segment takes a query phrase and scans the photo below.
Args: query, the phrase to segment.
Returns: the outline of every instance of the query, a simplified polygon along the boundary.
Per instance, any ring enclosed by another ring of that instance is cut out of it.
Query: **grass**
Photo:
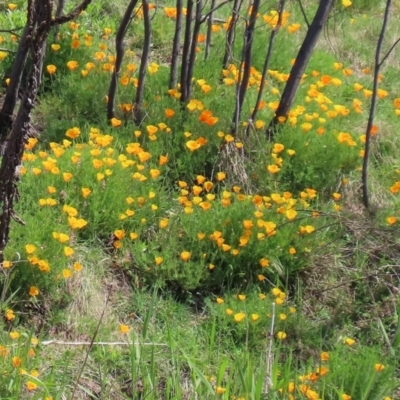
[[[0,280],[2,320],[0,334],[0,397],[6,399],[256,399],[396,399],[399,394],[398,218],[399,164],[396,150],[398,114],[395,52],[385,63],[381,88],[387,90],[378,101],[370,174],[371,200],[376,211],[373,216],[365,212],[360,201],[360,165],[373,76],[364,69],[373,67],[373,57],[383,9],[379,3],[357,1],[347,9],[338,2],[325,34],[314,53],[287,123],[271,144],[263,133],[272,116],[306,29],[298,4],[289,3],[287,24],[278,33],[268,75],[264,102],[250,135],[246,135],[246,123],[255,101],[270,28],[263,17],[273,9],[272,1],[264,5],[256,30],[252,75],[237,137],[230,134],[235,95],[235,77],[239,70],[243,27],[239,24],[231,68],[221,71],[225,35],[223,27],[214,34],[210,60],[203,61],[204,44],[200,42],[194,75],[192,101],[183,108],[173,92],[168,93],[169,56],[174,23],[158,4],[152,15],[153,44],[150,62],[157,63],[146,75],[145,121],[136,127],[125,107],[132,104],[143,39],[142,19],[134,18],[125,41],[129,44],[118,87],[116,120],[110,126],[104,113],[114,51],[114,35],[125,6],[95,2],[74,24],[60,28],[59,50],[48,44],[40,95],[33,119],[40,134],[38,142],[30,140],[26,146],[20,187],[21,197],[16,210],[27,226],[13,225]],[[23,3],[14,10],[1,9],[0,24],[10,28],[24,23]],[[394,16],[388,29],[387,48],[396,39],[398,30]],[[0,76],[6,75],[12,60],[10,52],[0,62]],[[2,46],[14,50],[18,44],[2,33]],[[229,4],[218,10],[218,18],[228,18]],[[304,2],[309,20],[316,9],[310,2]],[[204,123],[206,109],[219,119]],[[297,32],[289,33],[288,27],[298,22],[301,26]],[[67,66],[68,61],[78,61],[76,70]],[[54,74],[46,67],[55,65]]]

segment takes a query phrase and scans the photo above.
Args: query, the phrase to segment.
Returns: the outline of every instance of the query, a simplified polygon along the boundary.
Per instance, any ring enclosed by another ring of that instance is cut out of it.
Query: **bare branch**
[[[72,12],[67,15],[54,18],[52,21],[53,26],[54,25],[59,24],[63,24],[70,21],[74,19],[83,11],[88,7],[92,0],[83,0],[81,4],[76,7]]]
[[[173,43],[172,50],[172,54],[170,70],[169,89],[173,89],[177,87],[178,73],[178,66],[179,56],[180,42],[182,26],[182,10],[183,0],[177,0],[176,5],[176,11],[177,9],[175,28]]]
[[[399,42],[400,42],[400,38],[395,41],[395,42],[391,47],[384,57],[382,58],[380,62],[380,66],[384,65],[383,64],[390,55],[391,53]]]
[[[310,25],[306,14],[302,3],[301,0],[298,0],[298,1],[300,8],[302,14],[308,28],[310,28]]]
[[[389,14],[391,5],[391,0],[387,0],[381,31],[378,39],[375,56],[375,62],[373,86],[369,115],[366,132],[366,138],[365,142],[363,163],[362,170],[362,183],[363,203],[366,209],[369,210],[368,174],[368,164],[370,152],[370,146],[371,132],[376,108],[378,85],[380,68],[382,64],[380,60],[380,55],[389,18]],[[386,59],[390,52],[384,57]],[[390,51],[395,47],[393,45]]]
[[[112,75],[108,94],[107,113],[107,117],[110,121],[115,115],[115,97],[117,86],[118,78],[120,71],[124,55],[124,45],[123,41],[127,30],[131,21],[132,14],[137,4],[138,0],[131,0],[127,7],[127,8],[119,26],[116,36],[115,42],[116,48],[116,55],[115,66]]]
[[[16,54],[16,51],[11,50],[3,48],[0,48],[0,51],[5,52],[12,54]]]
[[[211,6],[211,10],[200,19],[200,22],[201,24],[205,22],[214,12],[226,4],[231,2],[234,0],[227,0],[223,2],[216,6],[215,5],[214,1]]]
[[[275,37],[279,30],[282,24],[284,8],[285,6],[285,0],[280,0],[279,9],[278,20],[276,26],[272,29],[269,42],[267,53],[264,63],[263,68],[261,80],[256,102],[254,109],[251,116],[251,120],[254,121],[256,117],[261,100],[265,84],[266,75],[269,68],[269,65],[272,54]],[[247,129],[245,133],[249,134],[249,129]],[[249,128],[253,125],[249,123],[248,128]]]
[[[209,57],[211,46],[212,29],[213,21],[213,14],[216,1],[217,0],[212,0],[211,6],[211,10],[208,16],[207,27],[206,47],[205,50],[205,59],[206,61]]]
[[[144,41],[138,77],[138,85],[136,94],[135,98],[134,115],[134,119],[136,124],[140,124],[143,118],[142,113],[142,107],[144,92],[144,85],[148,60],[150,52],[151,40],[151,25],[148,0],[142,0],[143,15],[144,23]]]
[[[246,25],[244,38],[243,49],[242,62],[244,63],[242,79],[238,81],[236,95],[237,100],[236,102],[235,109],[232,121],[232,133],[237,134],[238,124],[242,110],[243,105],[249,81],[251,68],[252,56],[252,50],[255,26],[256,24],[258,11],[260,4],[260,0],[254,0],[251,8],[251,12],[250,16],[249,21]],[[242,65],[240,65],[240,69],[242,69]]]
[[[167,346],[167,344],[161,343],[145,343],[133,342],[125,341],[127,342],[120,341],[110,342],[98,341],[100,342],[92,341],[94,342],[77,341],[71,342],[59,340],[51,339],[53,340],[49,340],[40,342],[40,344],[44,346],[48,345],[79,346],[87,346],[87,345],[91,346],[95,345],[108,346],[122,346],[126,345],[130,346],[134,345],[153,346]]]

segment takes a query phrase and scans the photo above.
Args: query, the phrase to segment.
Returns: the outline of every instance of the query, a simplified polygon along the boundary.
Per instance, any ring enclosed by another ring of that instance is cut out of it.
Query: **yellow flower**
[[[125,236],[125,230],[115,230],[114,233],[115,237],[119,240],[123,239]]]
[[[169,223],[169,219],[167,218],[162,218],[159,223],[159,227],[162,229],[166,228],[167,227]]]
[[[355,344],[355,340],[351,338],[346,338],[345,340],[345,344],[347,344],[349,346],[353,346]]]
[[[122,121],[116,118],[112,118],[111,121],[111,125],[114,127],[119,127],[122,123]]]
[[[280,331],[276,334],[277,339],[282,340],[286,338],[287,336],[288,335],[284,332]]]
[[[227,389],[217,386],[215,390],[217,395],[222,395],[226,390]]]
[[[342,394],[342,400],[351,400],[351,396],[346,394]]]
[[[124,324],[120,324],[119,328],[121,333],[123,334],[127,334],[129,332],[130,328],[129,326]]]
[[[8,7],[10,11],[12,11],[17,8],[17,5],[13,3],[8,3]]]
[[[311,225],[307,225],[305,226],[301,226],[300,229],[300,233],[303,234],[310,234],[315,231],[315,228]]]
[[[292,209],[285,211],[285,214],[289,221],[290,220],[294,220],[296,218],[297,214],[298,213],[294,210]]]
[[[12,357],[12,364],[14,368],[16,368],[20,367],[22,363],[22,359],[20,357],[16,356],[14,357]]]
[[[216,175],[216,179],[219,181],[221,181],[225,179],[226,178],[226,174],[223,172],[218,172]]]
[[[27,244],[25,247],[26,253],[28,254],[32,254],[36,251],[36,247],[35,246],[31,244]]]
[[[327,352],[322,352],[320,355],[321,362],[322,361],[328,361],[329,359],[329,353]]]
[[[187,261],[190,259],[191,255],[191,253],[187,251],[182,251],[184,252],[181,252],[180,256],[182,260],[186,262]]]
[[[2,266],[5,269],[11,268],[12,266],[13,265],[11,261],[4,260]]]
[[[384,368],[385,370],[385,366],[382,364],[378,363],[374,365],[374,367],[375,371],[379,372],[383,370]]]
[[[228,309],[225,310],[225,313],[229,316],[233,314],[233,310],[232,310],[228,308]]]
[[[163,261],[163,257],[158,256],[158,257],[155,258],[155,261],[156,265],[160,265]]]
[[[27,381],[26,386],[27,390],[30,391],[36,390],[38,386],[37,385],[37,384],[31,381]]]
[[[219,298],[216,298],[217,305],[218,304],[223,304],[224,302],[224,300],[223,299],[218,297]]]
[[[59,51],[61,47],[59,44],[52,44],[51,47],[51,49],[55,52]]]
[[[29,290],[29,295],[33,297],[37,296],[40,293],[38,288],[35,286],[31,286]]]
[[[193,152],[194,151],[200,148],[201,146],[197,141],[193,140],[189,140],[186,144],[186,146],[189,150]]]
[[[251,319],[254,323],[255,322],[259,319],[259,315],[257,314],[251,314]]]
[[[5,319],[6,317],[7,321],[11,321],[15,319],[15,315],[13,311],[13,310],[10,309],[6,309],[5,314]]]
[[[70,71],[74,71],[78,66],[79,65],[77,61],[68,61],[67,63],[67,67]]]
[[[236,314],[235,313],[234,318],[235,322],[240,323],[244,318],[245,320],[246,314],[242,312],[241,312]]]
[[[79,128],[75,127],[74,127],[67,130],[65,135],[70,138],[73,139],[77,138],[80,134],[81,133]]]
[[[11,331],[9,334],[10,338],[13,340],[15,340],[19,338],[20,334],[16,331]]]
[[[264,258],[260,259],[259,263],[262,268],[268,267],[270,263],[268,259]]]
[[[69,182],[73,177],[73,174],[72,174],[68,172],[64,172],[63,175],[63,179],[65,182]]]
[[[57,69],[55,65],[49,64],[51,65],[47,65],[46,70],[47,68],[47,72],[51,75],[55,73]]]
[[[392,225],[396,223],[397,222],[397,218],[395,216],[391,216],[386,219],[386,220],[388,224]]]
[[[242,301],[244,301],[246,298],[246,296],[241,294],[239,296],[238,294],[238,299]]]
[[[78,272],[82,270],[82,264],[78,262],[75,262],[73,265],[74,270]]]
[[[267,166],[267,170],[272,174],[274,174],[280,171],[280,169],[276,164],[272,164]]]
[[[88,188],[85,187],[81,189],[82,195],[85,199],[86,198],[91,194],[91,190]]]
[[[68,279],[69,278],[72,276],[72,271],[69,269],[63,269],[62,274],[64,279]]]
[[[159,65],[153,62],[154,63],[152,63],[148,66],[148,70],[150,74],[154,74],[158,72],[159,66]]]
[[[65,246],[64,249],[64,255],[67,257],[69,257],[74,254],[74,250],[70,247],[69,246]]]

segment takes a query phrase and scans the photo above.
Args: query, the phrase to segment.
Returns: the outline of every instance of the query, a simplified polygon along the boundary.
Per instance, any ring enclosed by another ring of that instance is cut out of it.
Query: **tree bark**
[[[246,25],[243,48],[242,53],[242,62],[244,63],[243,70],[243,75],[241,81],[237,82],[236,100],[234,113],[232,121],[232,133],[237,134],[238,125],[241,114],[246,93],[249,81],[252,61],[252,50],[255,26],[256,24],[258,11],[260,4],[260,0],[254,0],[252,4],[251,12],[249,21]],[[243,68],[241,64],[240,69]]]
[[[143,15],[144,23],[144,41],[139,71],[138,80],[138,85],[135,99],[134,110],[134,120],[137,125],[140,125],[143,119],[143,112],[142,107],[144,92],[144,87],[146,71],[149,56],[150,52],[151,40],[151,24],[149,10],[149,5],[148,0],[142,0]]]
[[[116,48],[116,58],[114,70],[112,74],[108,93],[107,114],[108,121],[115,117],[115,98],[119,75],[124,55],[124,40],[126,32],[130,24],[133,11],[137,4],[138,0],[131,0],[127,8],[119,26],[116,36],[115,44]]]
[[[191,32],[192,17],[193,9],[193,0],[187,0],[187,10],[185,31],[182,55],[180,85],[181,83],[181,96],[180,100],[183,104],[188,100],[187,91],[188,93],[187,85],[192,83],[187,82],[188,68],[189,61],[190,55],[190,50],[192,37]]]
[[[183,0],[177,0],[176,5],[177,12],[176,19],[175,29],[173,43],[171,63],[170,70],[169,89],[175,89],[177,85],[178,79],[178,64],[179,58],[180,40],[182,25],[182,12]]]
[[[0,201],[1,205],[0,226],[0,265],[4,260],[4,251],[9,239],[9,235],[11,219],[15,218],[13,207],[19,196],[17,185],[22,158],[24,150],[24,143],[28,139],[31,117],[38,91],[40,80],[42,60],[44,55],[43,48],[52,25],[52,0],[37,0],[28,2],[27,43],[30,49],[32,63],[28,78],[28,84],[26,90],[10,133],[4,145],[0,169]]]
[[[231,18],[227,32],[225,47],[225,52],[223,60],[223,69],[227,69],[228,66],[232,57],[232,48],[234,44],[235,36],[236,24],[238,16],[243,0],[234,0],[233,8]]]
[[[294,64],[291,70],[289,78],[287,82],[274,117],[268,127],[266,133],[270,141],[273,140],[276,128],[279,122],[279,117],[284,117],[286,118],[293,103],[299,84],[319,37],[328,18],[335,0],[320,0],[319,6],[312,22],[310,25],[305,38],[298,53]]]

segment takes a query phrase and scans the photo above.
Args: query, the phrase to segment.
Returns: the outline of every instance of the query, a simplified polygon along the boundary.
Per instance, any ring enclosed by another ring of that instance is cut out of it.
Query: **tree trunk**
[[[28,139],[31,115],[35,102],[40,82],[42,60],[44,55],[43,48],[52,25],[52,1],[36,0],[33,4],[29,1],[28,8],[28,19],[26,31],[27,35],[26,45],[30,48],[32,64],[29,74],[27,87],[16,117],[12,125],[11,131],[4,145],[0,169],[0,201],[1,205],[0,226],[0,265],[4,260],[4,251],[9,239],[9,235],[11,219],[15,218],[13,208],[14,202],[18,200],[19,195],[17,185],[25,141]]]
[[[178,77],[178,64],[179,58],[180,40],[182,24],[182,12],[183,0],[177,0],[176,5],[177,12],[176,19],[175,30],[173,42],[172,54],[170,70],[169,89],[175,89],[177,85]]]
[[[114,70],[112,74],[108,95],[107,111],[107,115],[108,121],[115,117],[115,96],[118,82],[118,78],[120,71],[124,55],[124,43],[123,43],[125,35],[131,21],[133,11],[137,4],[138,0],[131,0],[128,6],[122,19],[117,32],[115,41],[116,45],[116,58]]]
[[[305,38],[301,46],[291,71],[279,104],[274,117],[268,127],[266,133],[270,141],[273,140],[276,128],[280,117],[287,117],[294,100],[299,84],[320,35],[327,20],[330,12],[334,3],[334,0],[320,0],[319,6],[312,22],[310,25]]]
[[[0,145],[4,142],[11,127],[13,120],[13,114],[17,101],[27,58],[29,50],[29,36],[30,28],[27,24],[23,32],[13,64],[9,83],[6,92],[3,105],[0,112]]]
[[[150,52],[151,40],[151,26],[149,10],[149,5],[148,0],[142,0],[143,15],[144,23],[144,42],[141,59],[138,78],[138,85],[135,99],[134,110],[134,120],[137,125],[141,124],[143,118],[142,103],[143,103],[144,87],[145,78],[147,65]]]
[[[249,21],[246,25],[243,48],[242,53],[243,75],[237,84],[236,99],[235,108],[232,123],[232,133],[236,135],[246,93],[249,81],[252,62],[252,50],[255,26],[256,24],[258,11],[260,4],[260,0],[254,0],[252,7]],[[242,69],[242,65],[238,68]]]

